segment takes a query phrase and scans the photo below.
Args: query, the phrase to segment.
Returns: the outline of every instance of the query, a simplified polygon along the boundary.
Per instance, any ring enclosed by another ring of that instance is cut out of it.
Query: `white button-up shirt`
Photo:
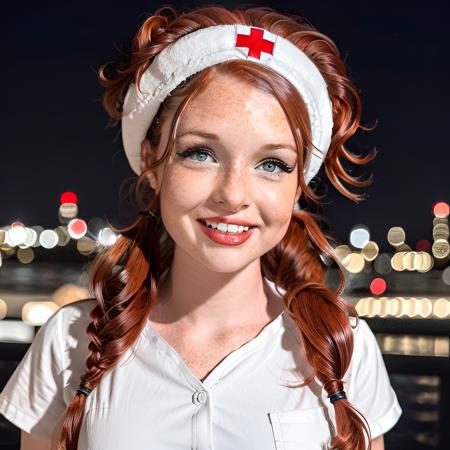
[[[78,450],[142,450],[146,449],[169,450],[290,450],[322,450],[330,444],[335,428],[334,409],[319,381],[304,387],[289,387],[304,381],[312,370],[306,359],[298,328],[288,313],[284,312],[265,326],[257,336],[232,352],[217,365],[202,383],[192,372],[179,355],[152,327],[149,320],[140,337],[115,368],[104,374],[100,384],[87,396]],[[90,321],[89,312],[95,305],[96,300],[84,300],[61,307],[38,332],[32,344],[0,395],[0,412],[12,423],[29,433],[48,439],[75,393],[89,353],[86,329]],[[373,439],[394,427],[402,411],[390,383],[376,339],[365,321],[361,319],[354,331],[354,351],[349,368],[343,380],[348,400],[363,413],[369,424]]]

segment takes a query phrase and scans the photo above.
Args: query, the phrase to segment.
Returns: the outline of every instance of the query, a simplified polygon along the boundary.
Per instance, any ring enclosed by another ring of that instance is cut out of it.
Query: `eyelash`
[[[209,149],[201,147],[192,147],[182,152],[177,154],[180,158],[184,159],[188,158],[194,154],[205,154],[214,158],[214,154]],[[265,160],[260,164],[269,163],[273,163],[279,167],[283,172],[290,173],[295,169],[293,167],[278,159],[270,158]],[[271,176],[278,176],[281,174],[280,172],[276,173],[266,172]]]

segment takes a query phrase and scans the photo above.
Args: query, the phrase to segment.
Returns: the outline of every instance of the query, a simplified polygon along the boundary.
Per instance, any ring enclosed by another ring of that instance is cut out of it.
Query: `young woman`
[[[334,43],[302,18],[261,7],[235,10],[209,5],[179,15],[167,6],[146,19],[134,39],[131,56],[107,76],[104,66],[99,75],[107,89],[103,102],[110,116],[122,120],[123,147],[137,176],[136,200],[141,212],[130,226],[122,229],[117,244],[98,254],[91,273],[92,299],[69,304],[54,314],[38,333],[29,350],[0,396],[0,411],[23,431],[23,449],[41,443],[46,448],[70,449],[113,450],[136,449],[260,450],[383,449],[383,434],[395,425],[401,413],[373,333],[341,295],[345,281],[342,269],[336,292],[325,283],[324,253],[339,262],[312,214],[298,207],[300,199],[319,202],[309,184],[322,165],[332,184],[345,196],[357,202],[362,198],[348,191],[340,180],[359,187],[368,185],[346,174],[341,159],[364,165],[376,155],[357,158],[344,145],[360,126],[360,99]]]

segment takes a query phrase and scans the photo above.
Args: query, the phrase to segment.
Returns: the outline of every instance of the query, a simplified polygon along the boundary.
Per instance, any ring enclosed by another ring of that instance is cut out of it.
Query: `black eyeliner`
[[[214,158],[216,158],[214,154],[210,149],[203,147],[191,147],[179,153],[176,153],[179,157],[184,159],[188,157],[197,152],[201,153],[206,154]],[[262,161],[260,164],[269,163],[274,163],[284,171],[287,173],[291,173],[294,169],[294,167],[290,166],[283,161],[276,158],[270,158]]]

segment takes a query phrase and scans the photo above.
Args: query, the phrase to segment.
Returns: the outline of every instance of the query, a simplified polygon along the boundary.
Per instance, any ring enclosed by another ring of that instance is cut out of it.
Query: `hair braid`
[[[90,287],[94,293],[98,303],[90,312],[91,322],[86,329],[90,340],[88,347],[90,353],[86,361],[86,370],[80,378],[83,385],[92,391],[99,384],[103,375],[118,364],[120,359],[138,338],[146,324],[151,309],[156,301],[157,283],[160,267],[150,268],[150,262],[159,261],[159,247],[151,237],[160,232],[157,228],[159,226],[151,216],[140,216],[129,228],[121,230],[122,234],[108,252],[98,254],[95,265],[91,267],[92,272]],[[77,393],[65,412],[57,450],[77,449],[79,433],[82,425],[86,395]],[[120,259],[125,259],[125,263],[121,266]],[[109,225],[117,232],[115,226]]]
[[[315,220],[305,210],[295,210],[285,239],[267,255],[267,261],[273,262],[262,266],[268,268],[266,276],[275,279],[276,284],[286,290],[284,299],[290,315],[299,327],[308,361],[315,371],[301,386],[308,384],[317,376],[329,396],[345,389],[342,380],[350,363],[353,350],[353,334],[350,323],[350,314],[357,318],[357,313],[354,307],[340,296],[344,287],[344,275],[337,258]],[[335,409],[337,433],[332,443],[332,447],[344,450],[365,449],[365,437],[359,430],[363,429],[370,443],[370,430],[364,417],[347,399],[332,403]],[[335,293],[325,282],[326,271],[319,255],[323,251],[337,263],[339,268],[339,284]],[[293,247],[291,241],[295,241],[296,254],[289,250]],[[275,253],[276,257],[270,254]]]

